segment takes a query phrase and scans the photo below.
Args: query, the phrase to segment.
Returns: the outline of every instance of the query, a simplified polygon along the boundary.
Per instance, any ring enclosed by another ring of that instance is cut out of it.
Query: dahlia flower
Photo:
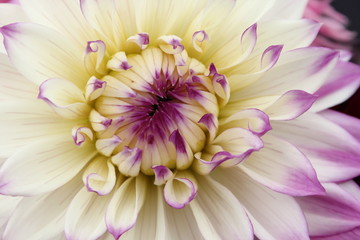
[[[304,17],[307,18],[313,19],[324,24],[320,29],[319,34],[313,43],[313,45],[346,50],[351,51],[354,40],[356,36],[356,33],[349,30],[347,28],[349,21],[346,16],[336,11],[330,4],[333,0],[309,0],[309,1],[304,13]]]
[[[44,239],[90,240],[95,239],[274,239],[354,239],[360,225],[360,190],[351,179],[360,174],[360,120],[326,109],[347,99],[360,84],[360,67],[346,61],[334,50],[309,46],[317,35],[320,25],[312,20],[302,19],[306,1],[298,0],[100,0],[22,0],[19,5],[5,4],[0,5],[1,27],[6,53],[1,55],[0,150],[0,227],[3,240]]]

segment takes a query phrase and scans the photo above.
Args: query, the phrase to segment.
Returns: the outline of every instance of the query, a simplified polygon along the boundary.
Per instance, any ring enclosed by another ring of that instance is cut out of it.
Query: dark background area
[[[335,0],[331,3],[337,10],[345,15],[349,18],[350,23],[348,27],[352,30],[357,32],[358,34],[357,38],[355,42],[353,62],[360,64],[360,0]],[[333,108],[334,109],[355,117],[360,118],[360,88],[349,100]],[[356,182],[360,185],[360,177],[356,178]]]
[[[360,0],[335,0],[331,3],[337,10],[345,15],[349,18],[350,23],[348,28],[358,33],[357,39],[355,40],[355,44],[353,61],[360,64]],[[360,119],[360,90],[358,90],[349,100],[344,103],[340,105],[335,107],[334,109],[356,117]]]

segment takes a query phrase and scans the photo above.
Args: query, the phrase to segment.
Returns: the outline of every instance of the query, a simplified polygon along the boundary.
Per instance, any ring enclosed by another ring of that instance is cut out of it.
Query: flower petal
[[[56,113],[65,118],[70,119],[76,119],[82,117],[87,116],[90,111],[90,108],[86,102],[85,104],[85,97],[81,91],[76,85],[69,81],[62,79],[53,78],[45,81],[40,85],[38,98],[43,100],[51,106]]]
[[[306,48],[301,48],[283,53],[277,64],[265,74],[256,82],[244,89],[233,93],[242,99],[272,95],[281,95],[287,91],[296,89],[305,91],[309,93],[314,93],[323,83],[328,75],[337,63],[339,56],[338,52],[336,51],[323,48],[315,48],[310,47]]]
[[[317,100],[312,108],[312,111],[320,111],[334,106],[343,102],[353,95],[360,85],[360,67],[352,63],[345,62],[339,61],[337,65],[330,74],[323,86],[315,92],[315,95],[319,96],[319,99]]]
[[[31,142],[34,142],[44,138],[50,137],[57,134],[61,134],[68,131],[70,139],[71,138],[71,130],[73,126],[78,124],[78,121],[66,120],[62,119],[55,113],[51,109],[46,103],[38,100],[33,101],[29,100],[18,100],[16,101],[2,101],[0,104],[0,125],[5,127],[0,128],[0,133],[2,137],[0,139],[0,157],[8,157],[15,153],[18,149]]]
[[[74,179],[62,187],[47,194],[29,198],[24,198],[20,203],[10,218],[3,236],[2,240],[43,239],[60,239],[56,237],[60,235],[63,237],[64,226],[64,217],[68,206],[77,192],[80,190],[83,185],[80,176],[76,176]]]
[[[165,215],[165,204],[163,199],[162,192],[161,188],[150,184],[146,190],[146,200],[142,209],[139,214],[134,227],[125,233],[121,237],[122,240],[145,239],[154,239],[161,240],[172,239],[173,235],[168,235],[168,238],[165,238],[166,232],[168,228],[172,228],[173,226],[166,227],[167,223]],[[108,240],[114,240],[113,236]],[[149,219],[153,219],[150,222]]]
[[[95,32],[85,20],[81,12],[80,5],[78,0],[55,0],[51,1],[43,0],[20,0],[23,9],[28,17],[33,21],[54,29],[61,33],[70,38],[73,44],[78,49],[84,50],[87,41],[98,39],[98,38]]]
[[[253,228],[243,207],[230,191],[220,184],[210,178],[200,177],[202,178],[198,178],[199,182],[199,190],[198,195],[194,201],[190,205],[200,230],[204,239],[253,239]]]
[[[95,193],[88,192],[86,187],[83,187],[76,195],[69,206],[66,212],[65,221],[65,234],[68,239],[97,239],[105,233],[107,229],[105,222],[105,211],[108,204],[111,199],[111,195],[100,196]]]
[[[267,14],[263,16],[261,20],[266,21],[274,19],[298,19],[303,17],[304,10],[307,4],[307,0],[300,0],[296,1],[288,0],[276,0],[271,9],[267,12]]]
[[[344,129],[348,132],[354,137],[358,140],[360,141],[360,119],[351,116],[338,112],[331,110],[327,110],[320,112],[320,115],[331,121],[335,123]]]
[[[83,181],[88,191],[92,192],[96,192],[98,195],[103,196],[109,194],[113,189],[115,185],[116,181],[116,174],[115,169],[113,165],[108,158],[103,156],[99,155],[91,161],[91,162],[86,168],[83,174]]]
[[[25,78],[19,73],[14,68],[6,55],[0,53],[0,70],[1,74],[0,77],[0,100],[17,100],[21,99],[32,100],[36,99],[37,91],[38,91],[37,86]]]
[[[271,128],[269,118],[265,113],[257,109],[253,109],[249,108],[238,112],[226,118],[221,119],[220,124],[220,131],[223,131],[225,129],[235,128],[238,127],[250,130],[253,133],[260,136],[264,135],[267,132],[272,129]]]
[[[189,172],[177,172],[174,177],[166,182],[164,189],[164,198],[167,203],[172,207],[178,209],[184,208],[188,204],[195,198],[197,191],[197,183],[193,175]]]
[[[309,109],[316,100],[317,98],[313,95],[301,90],[292,90],[285,93],[275,102],[263,111],[269,116],[270,120],[290,120],[294,119],[298,117]]]
[[[288,122],[272,122],[273,129],[272,133],[285,139],[293,144],[308,157],[316,171],[319,179],[326,182],[343,181],[348,180],[357,176],[360,174],[360,142],[343,129],[336,124],[317,114],[307,113],[299,118]]]
[[[32,196],[52,191],[65,184],[79,172],[95,154],[92,146],[85,146],[79,149],[72,141],[71,136],[65,135],[58,135],[50,138],[37,141],[22,148],[5,162],[0,169],[0,194],[13,195]]]
[[[32,23],[14,23],[0,28],[0,32],[3,33],[5,46],[8,54],[13,64],[24,76],[38,85],[50,78],[61,78],[69,80],[79,86],[84,86],[89,77],[84,67],[82,58],[83,52],[74,48],[73,43],[56,32],[43,26]]]
[[[1,4],[0,5],[0,17],[1,15],[0,23],[0,27],[14,22],[24,22],[28,20],[28,19],[25,15],[22,9],[19,5],[15,4],[9,4],[3,3]],[[5,46],[4,48],[3,42],[3,38],[0,34],[0,53],[6,53]]]
[[[239,166],[242,170],[255,180],[275,191],[289,195],[296,196],[301,196],[317,194],[322,194],[324,190],[317,178],[316,174],[309,160],[294,146],[288,142],[269,134],[262,137],[265,147],[260,151],[252,154],[249,159]]]
[[[296,198],[304,212],[309,226],[309,232],[311,236],[320,236],[336,234],[346,231],[348,231],[360,226],[360,202],[348,192],[336,184],[330,183],[326,183],[324,186],[326,190],[326,195],[322,196],[312,196]],[[360,190],[357,189],[358,195]]]
[[[81,11],[84,16],[86,20],[97,32],[101,34],[102,38],[106,40],[107,47],[110,47],[111,52],[115,52],[119,51],[119,46],[123,45],[125,40],[122,34],[121,23],[119,20],[115,11],[115,4],[113,0],[104,0],[100,1],[94,0],[80,0]]]
[[[14,197],[10,196],[0,195],[0,206],[1,204],[0,213],[0,229],[4,226],[4,229],[9,219],[13,212],[17,207],[19,203],[22,199],[22,197]],[[0,231],[0,236],[2,236],[2,232]]]
[[[129,178],[124,182],[120,186],[113,196],[108,206],[106,213],[106,224],[109,232],[113,235],[116,240],[120,238],[123,234],[129,230],[135,225],[138,214],[142,207],[144,203],[146,194],[147,181],[143,175],[140,175],[135,178]]]
[[[231,154],[233,159],[234,160],[227,161],[222,164],[222,166],[232,166],[239,163],[244,160],[252,153],[261,149],[263,146],[262,140],[256,135],[245,129],[239,128],[232,128],[226,130],[218,135],[212,143],[212,145],[220,146],[223,150]]]
[[[114,164],[118,166],[119,171],[125,176],[131,176],[135,177],[135,176],[139,175],[142,157],[143,153],[141,149],[137,148],[132,149],[128,147],[125,147],[122,151],[113,156],[112,157],[111,159]]]
[[[260,239],[278,240],[281,239],[299,239],[303,240],[308,239],[307,224],[300,208],[293,198],[283,194],[277,193],[268,188],[257,183],[238,168],[229,168],[225,169],[220,169],[213,172],[214,179],[230,190],[245,208],[253,225],[256,236]]]

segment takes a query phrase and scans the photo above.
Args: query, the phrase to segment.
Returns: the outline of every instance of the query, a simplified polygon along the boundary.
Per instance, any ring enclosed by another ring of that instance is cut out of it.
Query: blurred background
[[[333,0],[332,4],[335,9],[346,16],[349,20],[348,28],[353,31],[357,32],[357,36],[354,43],[354,55],[352,61],[356,62],[356,63],[360,64],[360,0]],[[360,90],[358,90],[349,100],[340,105],[335,107],[334,109],[356,117],[360,119]]]
[[[345,15],[349,19],[349,23],[348,28],[353,31],[357,32],[357,36],[354,43],[353,56],[352,61],[360,64],[360,13],[359,15],[360,9],[360,0],[333,0],[332,5],[336,10]],[[360,88],[349,100],[333,108],[334,109],[355,117],[360,118]],[[360,186],[360,176],[356,180]]]

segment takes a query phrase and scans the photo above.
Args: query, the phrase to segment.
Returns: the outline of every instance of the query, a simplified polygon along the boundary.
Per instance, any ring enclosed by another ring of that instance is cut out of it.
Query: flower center
[[[194,154],[202,150],[206,144],[207,134],[206,126],[199,121],[207,114],[213,114],[216,118],[219,110],[218,102],[212,82],[213,78],[210,74],[206,74],[206,67],[196,60],[186,56],[183,51],[184,59],[177,63],[176,56],[167,53],[156,47],[150,47],[137,54],[130,55],[118,62],[118,66],[101,80],[107,83],[104,91],[95,101],[95,108],[90,115],[90,121],[96,133],[96,148],[102,154],[112,158],[112,162],[119,166],[123,165],[127,167],[119,167],[120,172],[126,176],[134,176],[141,172],[147,175],[154,175],[153,166],[165,166],[170,169],[184,170],[190,167],[193,161]]]

